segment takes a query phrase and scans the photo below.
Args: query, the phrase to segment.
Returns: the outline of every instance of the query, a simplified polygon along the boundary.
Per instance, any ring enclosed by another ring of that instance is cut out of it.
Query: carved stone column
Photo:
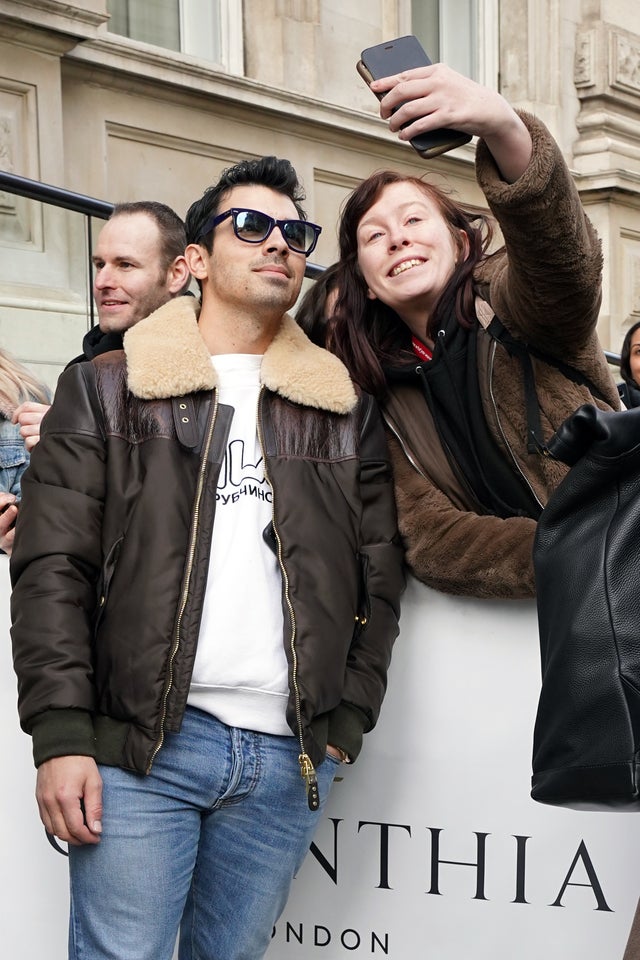
[[[575,147],[576,167],[582,174],[596,174],[605,171],[615,172],[620,180],[636,179],[640,174],[640,34],[633,33],[621,27],[598,21],[577,33],[574,72],[574,81],[580,102],[580,112],[577,123],[579,139]]]
[[[574,145],[574,164],[583,201],[601,236],[604,256],[604,287],[599,329],[602,343],[615,352],[619,351],[625,331],[640,318],[640,35],[621,25],[598,19],[579,25],[576,37],[574,68],[574,82],[579,100],[580,110],[576,122],[578,137]],[[637,22],[637,5],[632,1],[626,5],[628,17],[624,17],[625,3],[618,8],[619,18],[629,24]]]

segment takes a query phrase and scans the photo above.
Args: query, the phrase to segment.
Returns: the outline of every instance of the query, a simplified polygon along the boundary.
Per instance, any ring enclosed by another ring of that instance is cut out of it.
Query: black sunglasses
[[[232,208],[208,220],[198,238],[200,240],[210,232],[220,223],[231,216],[234,232],[237,238],[247,243],[260,243],[267,239],[275,227],[279,228],[287,245],[292,251],[309,256],[315,248],[322,227],[308,221],[296,219],[277,220],[260,211],[244,208]]]

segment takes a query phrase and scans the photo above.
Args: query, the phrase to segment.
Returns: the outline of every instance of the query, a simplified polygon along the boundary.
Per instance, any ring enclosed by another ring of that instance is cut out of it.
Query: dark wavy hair
[[[464,249],[463,232],[468,240],[468,251],[460,259],[429,320],[427,332],[432,339],[452,309],[462,327],[471,328],[476,321],[474,301],[475,293],[473,274],[475,267],[485,258],[493,236],[491,224],[485,215],[462,206],[450,198],[443,190],[417,177],[406,176],[390,170],[383,170],[373,174],[359,185],[345,202],[339,222],[340,273],[337,282],[339,293],[334,313],[327,325],[327,346],[342,359],[353,377],[363,389],[379,397],[387,391],[383,366],[400,363],[413,357],[410,332],[396,312],[380,301],[367,299],[367,286],[358,264],[357,230],[359,223],[387,186],[402,182],[414,184],[434,203],[446,222],[456,247],[462,256]]]
[[[317,345],[324,346],[325,342],[328,316],[328,306],[331,296],[338,291],[340,264],[337,262],[327,267],[305,292],[298,305],[295,315],[296,320],[308,337]]]
[[[630,365],[631,345],[631,341],[634,334],[640,327],[640,320],[629,328],[624,338],[621,350],[620,371],[623,380],[630,386],[640,389],[640,384],[634,378],[631,372]]]
[[[271,156],[254,159],[244,160],[222,171],[217,183],[207,188],[202,197],[191,204],[185,218],[187,244],[201,242],[211,255],[213,244],[213,229],[208,230],[205,236],[202,232],[208,221],[218,213],[221,200],[225,194],[235,186],[256,185],[268,187],[288,197],[294,204],[301,220],[307,218],[301,203],[305,197],[296,172],[290,161]]]

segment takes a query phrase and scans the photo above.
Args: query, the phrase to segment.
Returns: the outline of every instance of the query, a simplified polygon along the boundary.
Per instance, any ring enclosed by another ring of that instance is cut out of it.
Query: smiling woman
[[[450,593],[491,598],[523,598],[535,595],[531,553],[537,518],[567,468],[544,454],[548,439],[572,411],[586,401],[618,410],[618,395],[596,333],[602,266],[599,239],[585,214],[562,154],[542,122],[514,109],[500,96],[439,63],[374,82],[371,86],[381,98],[381,114],[403,141],[437,127],[451,127],[477,137],[476,176],[504,238],[504,247],[489,255],[492,235],[490,219],[463,206],[425,180],[388,171],[373,173],[347,200],[340,223],[339,297],[327,327],[327,345],[343,359],[356,381],[379,399],[383,410],[394,467],[400,526],[411,571],[427,584]]]
[[[400,318],[418,337],[425,339],[425,318],[434,308],[458,261],[469,247],[463,229],[452,229],[442,214],[436,194],[430,195],[426,184],[419,180],[386,178],[381,174],[380,181],[389,180],[357,226],[358,264],[368,288],[367,295],[372,300],[378,299],[396,312]]]

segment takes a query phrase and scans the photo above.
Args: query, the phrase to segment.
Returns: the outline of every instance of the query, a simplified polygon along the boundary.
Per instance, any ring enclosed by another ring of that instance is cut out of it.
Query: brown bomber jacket
[[[185,296],[167,304],[127,332],[122,350],[73,366],[63,374],[25,478],[12,561],[12,636],[22,727],[32,735],[36,765],[53,756],[83,755],[139,772],[148,771],[166,732],[180,729],[196,651],[214,517],[217,478],[225,452],[230,410],[217,402],[214,369],[196,323],[197,301]],[[283,580],[284,644],[289,664],[290,697],[286,716],[302,750],[316,766],[323,761],[328,740],[356,758],[363,734],[375,724],[385,690],[392,645],[398,631],[399,601],[404,579],[387,448],[379,411],[369,396],[358,397],[342,363],[310,342],[291,318],[287,317],[264,356],[261,369],[260,435],[274,502],[274,525]]]

